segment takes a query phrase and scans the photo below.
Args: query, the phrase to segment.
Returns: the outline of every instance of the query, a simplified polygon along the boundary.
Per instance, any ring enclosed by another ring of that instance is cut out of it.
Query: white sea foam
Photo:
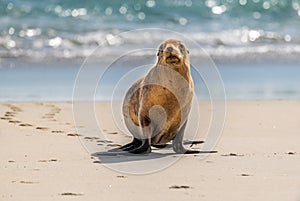
[[[107,59],[111,57],[115,57],[123,54],[130,49],[157,48],[162,41],[162,38],[172,38],[177,36],[158,31],[154,32],[145,30],[144,34],[140,34],[131,33],[120,36],[118,35],[119,31],[113,33],[109,31],[98,31],[81,34],[56,36],[51,38],[39,37],[34,40],[30,40],[22,38],[15,38],[11,36],[0,37],[0,57],[21,57],[44,58],[84,58],[88,56]],[[183,33],[183,35],[197,42],[212,58],[218,62],[234,62],[235,59],[237,62],[254,59],[259,60],[269,59],[292,60],[298,60],[300,52],[300,40],[287,34],[281,34],[273,32],[243,28],[244,29],[227,30],[219,32],[201,32]],[[198,49],[189,50],[192,57],[199,58],[203,57],[203,51]],[[147,55],[152,54],[148,51],[143,50],[138,53],[141,57]],[[97,48],[101,48],[101,51],[93,51]]]

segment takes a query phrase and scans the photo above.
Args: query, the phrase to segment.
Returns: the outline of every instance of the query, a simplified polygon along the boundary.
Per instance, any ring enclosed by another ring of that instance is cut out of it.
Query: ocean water
[[[0,5],[0,57],[52,57],[56,58],[85,57],[95,48],[113,35],[134,29],[153,28],[165,28],[182,33],[196,41],[214,57],[223,57],[228,58],[245,57],[251,55],[277,56],[284,57],[288,56],[297,58],[300,51],[300,0],[209,0],[203,1],[181,0],[138,0],[125,2],[116,0],[108,1],[97,1],[61,0],[43,1],[31,0],[27,1],[15,0],[1,0]],[[143,36],[134,35],[129,38],[124,38],[116,44],[106,44],[109,45],[130,44],[139,47],[143,47]],[[150,36],[151,40],[155,45],[160,43],[161,32],[159,30]],[[94,55],[100,57],[102,55]]]
[[[163,0],[103,1],[55,0],[47,1],[29,0],[25,1],[17,0],[0,0],[0,101],[13,101],[72,100],[72,92],[78,71],[83,61],[88,57],[94,61],[99,68],[106,68],[104,60],[108,62],[121,55],[130,49],[140,49],[138,57],[127,58],[137,62],[145,57],[154,57],[153,52],[142,50],[146,47],[157,48],[164,38],[176,38],[179,33],[191,40],[197,42],[202,49],[190,51],[191,57],[196,63],[204,57],[210,56],[219,70],[224,82],[226,93],[228,99],[298,99],[300,95],[300,65],[300,0],[208,0],[204,1],[188,0]],[[108,99],[105,94],[96,94],[97,99]],[[130,70],[129,65],[124,63],[119,66],[126,66]],[[104,85],[112,85],[108,80]],[[202,98],[209,97],[205,94]],[[100,51],[94,51],[97,47]],[[131,31],[137,29],[141,31]],[[170,30],[175,33],[165,31]]]

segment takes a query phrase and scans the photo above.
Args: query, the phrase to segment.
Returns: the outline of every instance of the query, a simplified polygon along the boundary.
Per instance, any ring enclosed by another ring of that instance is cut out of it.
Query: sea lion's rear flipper
[[[151,148],[149,142],[149,140],[143,140],[143,141],[136,138],[134,138],[132,142],[129,143],[118,148],[115,148],[107,151],[107,154],[104,155],[106,155],[127,154],[125,153],[134,154],[144,154],[149,153],[151,152]]]
[[[127,144],[120,147],[108,150],[108,152],[114,153],[125,152],[123,153],[128,152],[129,152],[136,149],[142,145],[142,141],[136,138],[134,138],[133,141]]]
[[[148,139],[142,141],[141,142],[140,140],[141,144],[140,146],[135,148],[135,149],[130,150],[127,152],[134,154],[146,154],[151,152],[151,147]]]
[[[173,140],[172,146],[173,144],[173,149],[176,153],[183,154],[193,154],[202,153],[198,150],[192,150],[186,149],[183,145],[183,138],[184,132],[187,122],[185,122],[182,126],[177,134]]]

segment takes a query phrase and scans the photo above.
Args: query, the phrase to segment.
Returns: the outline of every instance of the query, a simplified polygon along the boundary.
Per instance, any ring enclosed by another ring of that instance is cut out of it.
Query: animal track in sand
[[[291,155],[295,155],[297,153],[293,151],[289,151],[291,152],[287,152],[286,154]]]
[[[243,173],[241,174],[240,175],[240,176],[245,177],[254,176],[252,175],[247,173]]]
[[[83,196],[83,194],[81,193],[77,193],[65,192],[67,193],[62,193],[58,195],[65,196]]]
[[[8,123],[12,123],[16,124],[21,123],[21,121],[15,120],[9,120]]]
[[[110,147],[119,147],[122,145],[112,142],[114,141],[108,140],[98,140],[96,141],[98,146],[103,146],[104,145]]]
[[[9,122],[7,123],[19,124],[17,123],[22,123],[21,121],[13,119],[14,116],[15,118],[15,115],[19,114],[17,113],[24,111],[21,108],[14,106],[10,104],[3,104],[8,107],[11,111],[6,111],[2,117],[0,117],[1,120],[5,120]]]
[[[12,112],[7,112],[3,115],[6,117],[14,117],[16,113]]]
[[[36,127],[37,130],[44,130],[42,131],[46,130],[49,130],[49,128],[45,127]]]
[[[99,140],[99,138],[97,137],[84,137],[84,139],[89,140]]]
[[[107,134],[118,134],[118,132],[116,131],[110,131],[112,132],[107,132]]]
[[[50,107],[51,108],[51,112],[58,113],[62,110],[61,109],[55,105],[51,104],[52,105],[46,105],[46,107]]]
[[[59,130],[53,130],[55,131],[51,131],[51,133],[65,133],[65,131]]]
[[[56,115],[60,113],[61,109],[58,107],[52,104],[50,105],[45,105],[45,107],[47,107],[51,108],[50,111],[42,116],[43,119],[49,119],[47,120],[52,121],[56,122],[58,120],[54,119]]]
[[[20,108],[16,106],[11,105],[10,108],[12,111],[17,112],[22,112],[24,111]]]
[[[9,104],[5,105],[12,111],[9,111],[5,112],[4,117],[0,117],[1,120],[6,120],[9,122],[7,123],[20,124],[17,126],[24,127],[32,127],[33,125],[29,123],[24,123],[21,121],[14,119],[14,117],[19,113],[24,111],[19,107]]]
[[[170,189],[187,189],[192,188],[190,186],[186,185],[173,185],[168,188]]]
[[[32,127],[33,125],[26,123],[22,123],[20,124],[19,125],[19,126],[26,127]]]
[[[122,175],[118,175],[117,178],[127,178],[127,177]]]
[[[47,160],[38,160],[38,162],[58,162],[60,160],[56,159],[51,159]]]
[[[83,136],[81,134],[73,133],[68,133],[67,136],[73,136],[71,137],[76,136]]]
[[[20,181],[21,184],[38,184],[39,182],[25,181]]]
[[[12,118],[8,117],[0,117],[1,120],[12,120]]]

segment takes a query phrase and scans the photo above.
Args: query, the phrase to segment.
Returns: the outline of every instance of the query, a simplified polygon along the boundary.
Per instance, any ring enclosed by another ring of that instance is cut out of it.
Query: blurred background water
[[[203,49],[210,55],[216,64],[223,78],[228,99],[300,99],[300,73],[299,69],[300,53],[300,0],[208,0],[204,1],[188,0],[136,0],[124,2],[115,0],[107,1],[51,0],[47,1],[29,0],[0,0],[0,101],[19,101],[72,100],[72,92],[77,72],[82,62],[99,46],[106,51],[96,52],[91,56],[97,61],[100,68],[106,67],[101,64],[102,59],[110,59],[125,52],[128,47],[137,49],[143,48],[146,41],[156,47],[162,42],[161,37],[165,33],[159,29],[142,35],[133,33],[127,37],[111,40],[113,36],[132,29],[155,28],[169,29],[181,33],[200,44]],[[193,51],[191,55],[201,58],[203,51]],[[98,95],[98,99],[105,99],[105,95]],[[148,55],[147,50],[143,54]]]

